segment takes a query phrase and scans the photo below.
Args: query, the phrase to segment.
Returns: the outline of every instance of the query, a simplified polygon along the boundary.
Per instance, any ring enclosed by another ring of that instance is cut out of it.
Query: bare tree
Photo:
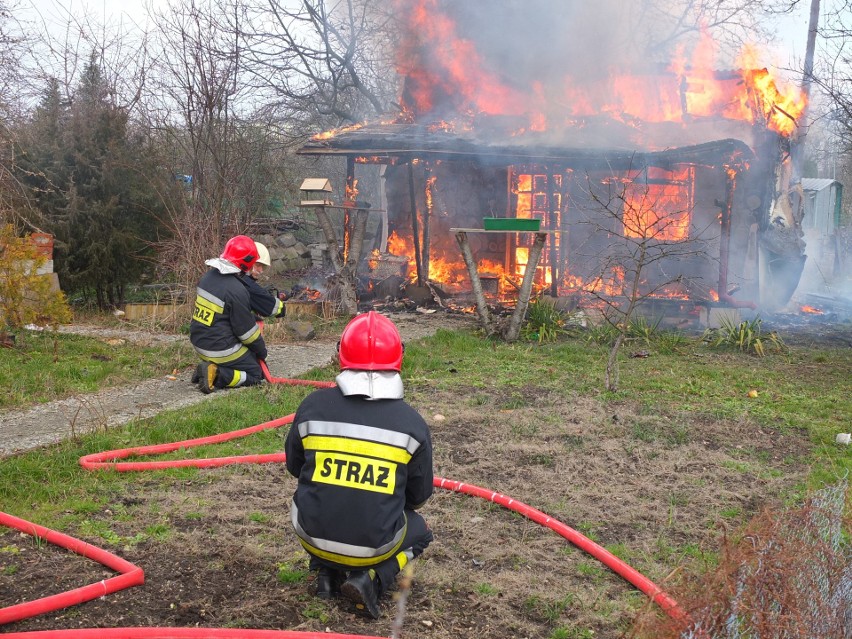
[[[636,4],[633,9],[641,20],[642,27],[639,32],[646,45],[646,52],[653,56],[663,52],[668,60],[675,48],[686,39],[693,38],[702,31],[710,33],[723,51],[738,52],[744,43],[765,42],[771,40],[775,30],[775,23],[770,17],[789,9],[789,0],[681,0],[677,2],[662,0],[648,0]]]
[[[40,231],[28,197],[28,192],[17,176],[19,170],[18,153],[22,119],[26,108],[19,89],[26,84],[23,61],[32,43],[32,37],[26,33],[25,27],[15,17],[16,1],[0,0],[0,224],[10,224],[17,230]]]
[[[621,179],[595,180],[587,175],[584,193],[593,206],[580,211],[580,224],[586,227],[590,239],[602,235],[607,237],[605,255],[596,254],[597,273],[583,289],[603,304],[603,319],[614,329],[615,339],[611,345],[606,367],[605,390],[616,392],[619,387],[618,352],[630,335],[643,304],[664,292],[683,292],[693,289],[709,290],[710,284],[690,280],[682,274],[667,271],[667,267],[693,259],[706,260],[709,254],[708,245],[715,239],[709,228],[695,228],[690,210],[676,206],[642,180],[648,174],[646,169],[629,171],[636,176],[631,182]]]
[[[196,279],[205,259],[217,254],[227,236],[245,232],[252,218],[265,206],[270,183],[274,182],[273,163],[277,142],[264,105],[258,105],[252,86],[242,71],[243,55],[237,34],[224,28],[226,17],[218,10],[224,7],[190,1],[172,5],[156,16],[152,47],[156,48],[156,64],[144,108],[152,138],[161,150],[166,182],[157,189],[164,194],[177,182],[183,185],[186,197],[169,200],[169,226],[172,230],[172,238],[161,246],[164,262],[177,273],[179,280],[187,284]]]
[[[822,105],[822,113],[817,113],[814,117],[821,117],[831,123],[831,127],[835,133],[842,149],[847,150],[852,149],[852,1],[843,0],[832,4],[823,13],[824,22],[817,31],[817,58],[814,62],[811,80],[824,97],[817,103]]]
[[[332,3],[321,0],[303,0],[296,2],[281,0],[266,0],[239,4],[239,11],[229,11],[229,27],[240,39],[244,63],[255,84],[269,95],[277,111],[287,119],[285,128],[290,135],[300,137],[344,124],[357,123],[387,112],[398,94],[397,80],[392,63],[393,48],[388,41],[392,19],[382,0],[348,0]]]
[[[21,156],[35,142],[33,124],[47,87],[57,87],[62,105],[69,107],[73,104],[74,88],[80,83],[85,67],[94,55],[98,59],[106,89],[104,99],[113,108],[131,115],[144,89],[148,59],[145,48],[145,37],[127,25],[100,22],[89,14],[72,12],[71,8],[58,4],[53,7],[54,14],[47,16],[31,11],[12,11],[27,8],[21,1],[0,0],[0,113],[0,121],[8,134],[14,136],[17,152],[14,170],[19,181],[23,177],[25,184],[15,191],[20,200],[14,209],[19,223],[33,230],[44,231],[51,223],[37,201],[48,190],[63,198],[62,185],[42,167],[33,165],[33,156]],[[15,96],[15,122],[5,119],[13,112],[3,108],[10,103],[2,99],[7,96]],[[60,130],[53,137],[58,145]]]

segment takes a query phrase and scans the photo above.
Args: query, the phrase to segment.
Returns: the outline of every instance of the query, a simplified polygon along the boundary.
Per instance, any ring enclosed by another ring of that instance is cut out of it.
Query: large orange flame
[[[784,135],[792,134],[807,102],[802,89],[788,87],[782,92],[772,74],[760,64],[757,48],[745,47],[738,58],[739,72],[720,73],[716,69],[718,52],[713,38],[705,31],[689,56],[681,50],[665,73],[629,74],[613,68],[608,76],[580,82],[566,72],[558,85],[544,86],[540,80],[532,78],[525,87],[510,85],[489,68],[473,41],[464,37],[455,21],[440,9],[438,0],[416,0],[412,11],[408,2],[398,5],[407,17],[408,35],[398,53],[398,71],[406,78],[405,107],[417,117],[432,113],[440,107],[440,117],[446,118],[449,110],[457,116],[482,114],[526,117],[529,123],[521,131],[542,131],[555,124],[565,126],[576,124],[574,119],[605,114],[616,121],[677,122],[687,125],[695,118],[714,118],[762,125]],[[454,126],[444,123],[442,127],[449,130]],[[550,68],[553,61],[544,61]]]

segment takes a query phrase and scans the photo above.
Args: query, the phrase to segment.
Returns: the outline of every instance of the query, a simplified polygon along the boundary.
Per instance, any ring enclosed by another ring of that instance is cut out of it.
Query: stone
[[[296,242],[293,246],[293,249],[297,251],[301,257],[311,257],[311,249],[307,247],[307,246],[300,242]]]
[[[275,241],[277,245],[282,248],[288,248],[292,247],[298,243],[295,237],[292,233],[283,233],[278,235]]]
[[[303,320],[297,321],[285,321],[285,328],[297,339],[304,341],[309,341],[315,339],[316,335],[315,329],[311,323]]]

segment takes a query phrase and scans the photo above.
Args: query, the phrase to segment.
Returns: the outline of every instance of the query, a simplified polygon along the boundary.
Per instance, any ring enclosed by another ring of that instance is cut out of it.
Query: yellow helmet
[[[262,265],[267,267],[271,266],[271,261],[269,252],[267,248],[264,244],[255,241],[255,245],[258,255],[257,262]]]

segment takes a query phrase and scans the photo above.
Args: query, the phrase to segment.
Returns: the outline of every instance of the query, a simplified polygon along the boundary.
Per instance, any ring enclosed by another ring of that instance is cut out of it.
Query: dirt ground
[[[436,475],[492,489],[546,512],[613,551],[646,576],[665,588],[673,568],[688,556],[696,560],[718,548],[720,528],[712,512],[752,513],[808,471],[796,462],[812,444],[795,433],[780,435],[749,422],[707,421],[686,423],[635,412],[629,404],[608,407],[591,399],[549,392],[530,385],[510,402],[493,389],[450,393],[408,385],[407,397],[432,426]],[[85,604],[4,626],[5,632],[69,628],[132,626],[230,627],[330,632],[390,637],[397,604],[391,596],[384,600],[379,621],[363,620],[342,602],[325,602],[312,596],[313,578],[289,524],[289,501],[296,484],[281,465],[263,465],[201,470],[190,480],[153,473],[139,473],[106,511],[90,514],[91,530],[110,526],[113,545],[94,535],[85,538],[142,567],[146,583]],[[440,639],[493,638],[614,638],[622,635],[644,600],[631,585],[551,531],[492,503],[439,489],[422,511],[435,532],[435,541],[414,565],[414,584],[407,599],[402,636]],[[17,533],[0,528],[0,608],[108,578],[116,574],[92,562]],[[764,455],[773,472],[753,473],[740,460],[745,441],[754,453]]]

